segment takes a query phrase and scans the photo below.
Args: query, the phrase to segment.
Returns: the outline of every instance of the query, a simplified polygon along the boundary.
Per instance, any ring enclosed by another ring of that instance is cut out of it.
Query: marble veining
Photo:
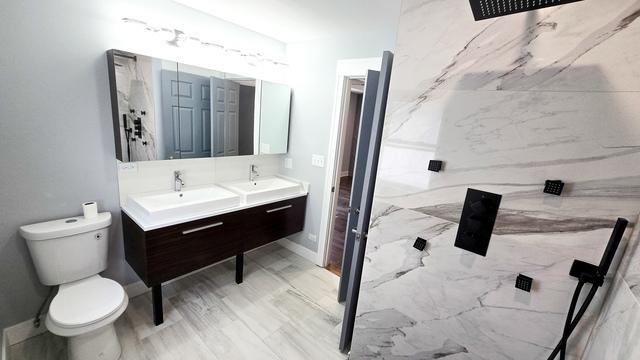
[[[612,2],[587,1],[475,23],[467,0],[403,0],[376,189],[373,216],[368,241],[351,358],[418,359],[545,359],[559,338],[576,280],[567,275],[574,259],[598,263],[617,217],[631,220],[609,276],[570,342],[568,359],[601,353],[603,342],[593,340],[633,326],[630,322],[614,328],[603,314],[618,306],[617,294],[640,294],[640,255],[637,251],[637,220],[640,209],[640,132],[637,116],[640,111],[640,48],[636,45],[640,34],[640,0],[624,0]],[[500,210],[486,258],[453,247],[467,187],[503,194]],[[567,184],[561,198],[541,193],[546,179],[561,179]],[[531,294],[513,288],[519,272],[535,279]],[[607,293],[619,263],[626,288]],[[425,170],[430,159],[444,160],[444,170],[436,174]],[[429,241],[422,253],[411,247],[417,235]],[[635,353],[629,343],[623,353]]]

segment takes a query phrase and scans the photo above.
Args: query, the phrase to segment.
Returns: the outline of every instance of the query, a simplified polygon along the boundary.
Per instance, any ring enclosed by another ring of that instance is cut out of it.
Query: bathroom
[[[640,349],[635,340],[640,319],[640,253],[638,249],[640,196],[640,0],[535,1],[528,11],[528,1],[454,0],[257,1],[185,0],[44,1],[28,0],[2,4],[0,74],[0,164],[3,170],[0,222],[0,323],[2,334],[1,360],[44,359],[536,359],[639,359]],[[363,81],[349,205],[338,202],[338,193],[346,138],[351,82]],[[346,227],[341,271],[327,271],[337,213]],[[228,96],[237,89],[240,104],[235,119],[229,101],[215,123],[215,94]],[[55,271],[77,264],[70,279]],[[580,314],[575,326],[566,324],[569,313]],[[184,85],[195,78],[202,83],[187,89]],[[59,319],[72,316],[73,326]]]

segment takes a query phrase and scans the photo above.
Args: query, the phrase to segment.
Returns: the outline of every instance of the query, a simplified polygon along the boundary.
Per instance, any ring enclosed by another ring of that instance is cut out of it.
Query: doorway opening
[[[343,260],[349,210],[358,137],[365,81],[365,77],[352,77],[346,79],[346,83],[341,114],[339,137],[336,155],[335,170],[335,181],[332,185],[333,202],[329,232],[327,255],[325,268],[340,277]]]

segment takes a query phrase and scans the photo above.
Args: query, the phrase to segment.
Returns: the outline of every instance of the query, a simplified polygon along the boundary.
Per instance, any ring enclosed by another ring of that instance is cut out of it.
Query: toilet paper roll
[[[82,204],[84,218],[88,219],[97,217],[98,213],[97,204],[96,202],[86,202]]]

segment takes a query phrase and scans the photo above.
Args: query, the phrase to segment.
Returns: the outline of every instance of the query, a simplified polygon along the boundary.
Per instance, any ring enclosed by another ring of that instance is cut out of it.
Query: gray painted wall
[[[305,231],[290,239],[316,252],[319,244],[308,239],[308,233],[319,235],[326,168],[312,167],[311,162],[312,154],[324,155],[326,165],[329,145],[331,119],[334,103],[336,80],[336,66],[339,59],[381,57],[384,50],[392,50],[395,45],[397,20],[400,11],[398,2],[397,14],[390,13],[387,26],[381,27],[374,32],[355,34],[346,34],[341,38],[326,39],[300,43],[288,44],[287,49],[290,71],[291,84],[293,89],[289,152],[287,156],[293,159],[293,169],[280,169],[284,175],[310,182],[310,190],[307,207]]]
[[[101,209],[111,211],[114,217],[111,240],[110,266],[105,275],[126,284],[137,279],[123,259],[121,228],[119,217],[117,172],[115,159],[105,51],[113,47],[170,59],[181,58],[176,49],[127,35],[120,18],[130,16],[178,27],[181,23],[197,34],[217,36],[223,32],[228,42],[243,48],[259,46],[267,53],[283,56],[285,44],[168,1],[102,1],[96,0],[74,1],[25,1],[4,2],[0,14],[0,47],[2,51],[0,58],[0,167],[3,173],[0,198],[0,329],[33,317],[46,292],[39,283],[23,239],[16,233],[19,225],[76,215],[81,212],[80,203],[87,200],[98,200]]]

